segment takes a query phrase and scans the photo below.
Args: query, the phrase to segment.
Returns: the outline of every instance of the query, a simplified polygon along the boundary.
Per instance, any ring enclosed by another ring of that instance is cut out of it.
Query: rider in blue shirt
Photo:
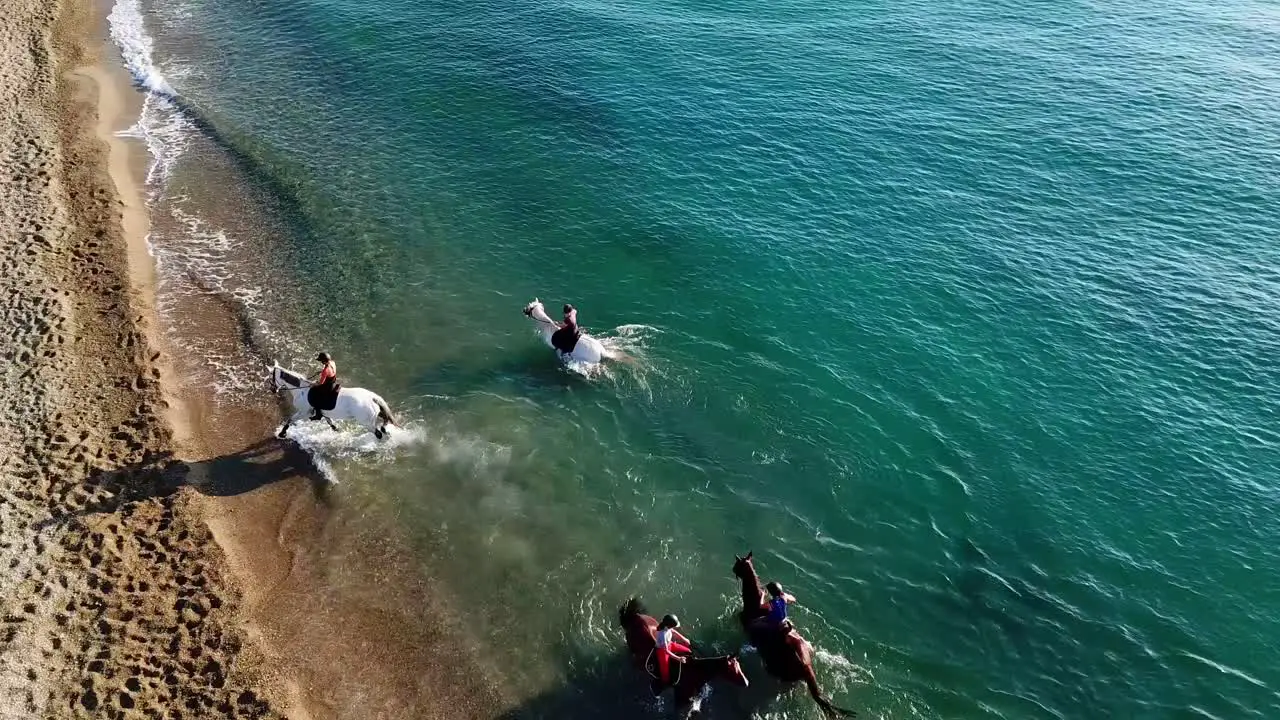
[[[789,632],[792,626],[787,618],[787,604],[796,602],[796,598],[783,590],[782,586],[774,580],[765,585],[770,597],[768,603],[769,611],[765,618],[767,625],[784,633]]]

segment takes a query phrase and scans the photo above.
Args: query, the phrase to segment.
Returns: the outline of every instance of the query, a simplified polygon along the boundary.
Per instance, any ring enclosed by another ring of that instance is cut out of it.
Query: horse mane
[[[647,610],[641,601],[636,597],[632,597],[626,604],[620,607],[619,612],[619,622],[622,627],[627,627],[627,618],[643,614],[647,614]]]
[[[302,387],[302,376],[283,368],[279,368],[279,372],[283,380],[294,387]]]

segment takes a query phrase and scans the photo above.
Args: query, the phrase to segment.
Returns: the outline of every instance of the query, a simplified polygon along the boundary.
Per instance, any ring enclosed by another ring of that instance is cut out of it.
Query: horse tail
[[[380,396],[374,395],[374,400],[379,409],[378,417],[389,424],[398,426],[398,423],[392,414],[390,409],[383,399]]]
[[[811,666],[806,665],[804,680],[813,699],[828,720],[835,720],[839,718],[849,718],[856,717],[856,712],[835,706],[832,702],[823,695],[817,683],[815,674]]]
[[[628,619],[638,616],[647,612],[645,607],[638,598],[632,597],[628,602],[619,609],[619,622],[622,627],[626,628],[628,625]]]
[[[816,701],[826,718],[852,718],[857,716],[856,712],[854,711],[838,707],[825,698],[821,698]]]

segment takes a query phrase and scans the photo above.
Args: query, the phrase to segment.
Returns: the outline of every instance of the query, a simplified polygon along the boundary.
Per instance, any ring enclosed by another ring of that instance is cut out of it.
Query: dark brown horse
[[[811,645],[793,629],[784,635],[778,629],[763,627],[757,622],[769,613],[758,576],[752,564],[752,551],[744,557],[735,556],[733,572],[742,582],[743,609],[739,614],[739,620],[751,643],[757,648],[768,672],[785,683],[804,682],[814,700],[828,718],[853,717],[856,713],[835,706],[821,693],[812,665],[813,650]]]
[[[679,672],[674,684],[676,701],[675,708],[681,717],[691,717],[700,711],[694,699],[699,696],[703,687],[713,680],[721,679],[742,687],[748,686],[749,682],[742,670],[736,653],[724,656],[691,658],[680,664],[673,662],[671,668],[673,677]],[[655,649],[658,620],[644,613],[645,609],[638,599],[632,598],[619,611],[619,622],[625,633],[627,645],[637,666],[649,673],[647,665]]]

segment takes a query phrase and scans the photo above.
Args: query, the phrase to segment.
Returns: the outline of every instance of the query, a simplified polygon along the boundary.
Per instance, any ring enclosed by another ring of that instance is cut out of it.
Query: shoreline
[[[269,393],[227,404],[215,397],[213,371],[175,342],[173,324],[161,314],[163,281],[151,249],[147,148],[121,133],[137,118],[144,99],[106,30],[110,3],[81,1],[50,7],[33,0],[3,0],[10,11],[0,22],[4,34],[27,33],[44,45],[44,53],[10,41],[0,52],[0,68],[29,70],[29,84],[13,83],[14,97],[1,96],[0,139],[26,153],[0,169],[0,230],[20,240],[0,250],[0,282],[8,296],[4,319],[19,330],[0,340],[0,387],[13,397],[34,393],[34,411],[16,415],[0,408],[0,608],[0,720],[32,717],[311,718],[509,718],[519,700],[504,690],[501,663],[469,629],[448,589],[432,583],[395,518],[344,515],[342,504],[306,450],[274,439],[279,413]],[[241,343],[241,316],[214,292],[181,301],[208,336]]]
[[[106,169],[120,202],[120,223],[135,314],[149,347],[147,373],[157,378],[153,388],[161,396],[157,421],[164,429],[172,462],[167,482],[207,542],[206,572],[227,584],[219,608],[238,649],[221,664],[244,668],[238,699],[248,694],[262,715],[298,718],[494,717],[508,704],[486,672],[477,641],[438,627],[448,610],[423,610],[427,596],[444,597],[443,591],[425,591],[417,564],[392,522],[380,523],[375,533],[352,531],[328,501],[329,484],[308,454],[294,443],[274,440],[279,411],[269,395],[242,403],[221,403],[212,389],[216,379],[200,358],[187,357],[171,342],[173,330],[158,313],[161,280],[148,244],[147,165],[151,157],[140,142],[117,134],[137,119],[144,97],[123,64],[105,24],[111,3],[101,3],[80,39],[97,54],[74,72],[97,88],[97,138],[107,148]],[[215,294],[182,301],[208,335],[240,343],[240,317]],[[343,573],[342,587],[332,587],[333,573]]]
[[[127,149],[113,134],[124,103],[101,62],[102,13],[90,3],[43,4],[32,0],[8,0],[0,28],[5,38],[0,64],[5,73],[0,134],[9,156],[0,177],[0,229],[13,238],[1,252],[9,333],[1,345],[8,363],[0,381],[11,396],[32,399],[0,417],[5,456],[0,483],[0,554],[5,562],[0,639],[0,717],[278,717],[261,695],[259,662],[235,620],[239,597],[190,491],[181,488],[185,465],[177,459],[174,404],[163,388],[168,366],[158,351],[146,247],[146,216]]]

